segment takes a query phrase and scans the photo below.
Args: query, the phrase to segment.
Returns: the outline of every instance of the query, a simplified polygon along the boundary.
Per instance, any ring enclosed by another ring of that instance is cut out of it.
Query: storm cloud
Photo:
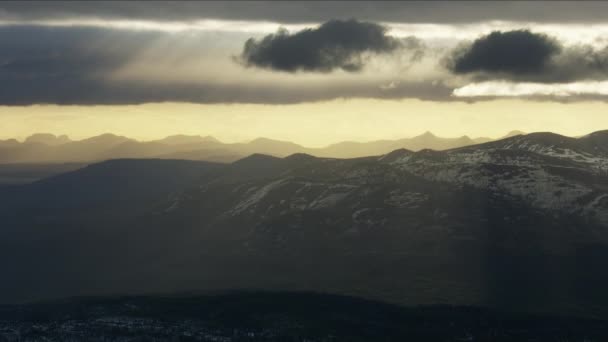
[[[364,64],[364,53],[384,53],[393,51],[400,45],[398,40],[386,35],[387,28],[377,24],[352,20],[345,21],[333,20],[322,24],[319,28],[306,29],[293,34],[281,29],[276,33],[257,40],[252,38],[246,41],[240,59],[247,66],[252,66],[286,72],[305,71],[328,72],[338,68],[351,72],[361,70]]]
[[[554,37],[538,33],[533,33],[527,30],[518,30],[503,32],[497,31],[482,37],[469,44],[462,45],[452,51],[443,62],[454,74],[463,75],[471,74],[476,81],[503,80],[545,83],[561,83],[588,80],[602,81],[608,79],[608,47],[598,48],[585,44],[565,46]]]
[[[533,33],[527,30],[518,30],[514,31],[503,32],[495,31],[476,40],[471,44],[463,48],[456,49],[448,65],[454,73],[461,74],[476,72],[519,74],[532,74],[542,72],[547,66],[552,56],[560,52],[562,46],[553,39],[543,34]]]

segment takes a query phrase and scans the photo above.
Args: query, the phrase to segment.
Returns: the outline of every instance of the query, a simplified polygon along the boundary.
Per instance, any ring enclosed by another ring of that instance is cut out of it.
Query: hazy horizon
[[[460,102],[450,103],[439,103],[415,100],[370,100],[352,99],[317,103],[290,105],[220,105],[155,103],[133,106],[121,106],[101,105],[87,107],[72,105],[68,106],[42,105],[0,107],[0,140],[15,139],[22,141],[34,133],[48,133],[67,136],[76,141],[108,133],[127,137],[140,141],[158,140],[172,135],[192,135],[211,136],[225,143],[240,143],[262,138],[292,142],[306,147],[317,148],[345,141],[366,142],[381,140],[394,140],[414,137],[429,131],[441,138],[456,138],[461,137],[498,139],[512,131],[535,132],[550,132],[573,137],[580,136],[608,127],[608,117],[602,114],[606,104],[602,102],[564,103],[531,102],[527,100],[502,100],[486,101],[473,104]],[[509,121],[497,125],[495,116],[487,113],[484,107],[488,110],[500,111]],[[422,110],[405,115],[401,113],[406,107],[408,111]],[[384,112],[383,120],[378,120],[377,112]],[[410,106],[404,107],[403,101],[410,102]],[[314,112],[310,116],[300,114]]]
[[[513,133],[518,132],[525,134],[539,132],[525,132],[516,129],[506,132],[502,135],[493,137],[491,136],[474,136],[465,134],[460,136],[441,136],[430,130],[422,131],[418,134],[390,139],[356,140],[341,140],[317,146],[311,146],[290,140],[284,140],[266,136],[260,136],[244,140],[226,141],[219,138],[213,135],[201,133],[200,134],[194,133],[190,134],[174,133],[166,135],[161,135],[153,138],[143,139],[138,139],[128,135],[117,134],[113,132],[106,132],[98,134],[76,138],[69,134],[65,133],[56,133],[44,131],[36,132],[25,136],[17,137],[2,137],[0,141],[15,140],[23,144],[29,138],[39,135],[45,135],[49,134],[57,138],[65,137],[71,142],[80,141],[105,135],[111,135],[119,137],[124,137],[139,142],[154,142],[168,138],[175,137],[191,137],[212,138],[218,142],[224,144],[247,144],[259,139],[265,139],[282,142],[292,143],[309,148],[322,148],[337,144],[348,142],[364,144],[381,141],[389,141],[405,139],[410,139],[430,134],[435,137],[442,139],[455,139],[467,137],[473,140],[482,139],[486,139],[497,140],[508,136]],[[579,137],[583,135],[570,136],[572,135],[559,134],[570,137]]]

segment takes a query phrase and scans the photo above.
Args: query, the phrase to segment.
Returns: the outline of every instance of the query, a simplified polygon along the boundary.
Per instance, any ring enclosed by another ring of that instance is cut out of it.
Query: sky
[[[77,139],[109,132],[147,141],[173,134],[212,135],[225,142],[250,140],[260,136],[291,141],[313,147],[345,140],[365,141],[409,137],[428,131],[443,136],[499,137],[511,130],[548,131],[575,136],[608,127],[608,23],[606,2],[443,1],[419,2],[310,1],[296,2],[260,1],[202,2],[47,2],[0,2],[0,139],[21,138],[36,132],[62,133]]]

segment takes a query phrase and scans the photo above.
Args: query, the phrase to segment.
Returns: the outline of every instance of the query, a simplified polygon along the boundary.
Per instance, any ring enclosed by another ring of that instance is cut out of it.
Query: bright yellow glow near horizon
[[[20,139],[37,132],[69,135],[72,139],[81,139],[105,133],[122,135],[141,140],[152,140],[175,134],[202,135],[211,135],[224,142],[239,142],[261,137],[290,141],[310,147],[318,147],[341,141],[365,141],[411,137],[429,131],[441,137],[455,137],[465,135],[472,137],[499,137],[512,130],[521,130],[526,132],[547,131],[573,136],[583,135],[597,130],[608,129],[608,103],[592,102],[563,103],[510,99],[486,101],[473,103],[455,102],[437,102],[413,100],[344,99],[338,100],[287,105],[156,103],[137,105],[69,106],[48,105],[18,106],[0,106],[0,139],[16,138]]]

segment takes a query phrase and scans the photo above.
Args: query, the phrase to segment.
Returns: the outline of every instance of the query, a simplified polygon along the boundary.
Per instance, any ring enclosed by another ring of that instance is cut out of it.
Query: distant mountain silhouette
[[[423,134],[415,137],[408,140],[403,140],[403,144],[402,148],[404,148],[415,151],[425,149],[442,150],[457,147],[471,145],[475,143],[472,139],[467,136],[463,136],[458,138],[440,138],[428,131]]]
[[[112,134],[106,134],[77,141],[72,141],[66,136],[55,136],[51,134],[35,134],[27,138],[25,142],[20,143],[15,140],[0,141],[0,163],[40,163],[93,162],[118,158],[153,158],[202,160],[222,162],[231,162],[255,153],[260,153],[283,157],[296,153],[305,153],[319,157],[342,158],[351,158],[385,154],[400,148],[416,151],[424,149],[443,150],[493,141],[488,138],[472,138],[465,136],[454,138],[441,138],[428,131],[415,137],[395,140],[382,140],[367,142],[341,142],[321,148],[308,148],[291,142],[262,138],[258,138],[246,143],[223,143],[210,136],[188,135],[175,135],[152,141],[140,141]],[[507,136],[518,135],[520,131],[512,131]]]
[[[200,143],[220,143],[218,140],[211,136],[207,136],[203,137],[199,135],[173,135],[167,137],[163,139],[157,140],[154,142],[171,145],[193,144]]]
[[[472,139],[467,136],[463,136],[458,138],[444,138],[438,137],[429,131],[418,136],[396,140],[381,140],[364,143],[358,142],[345,142],[334,144],[324,148],[318,149],[309,149],[308,153],[318,156],[347,158],[345,157],[360,157],[374,155],[381,155],[397,149],[403,148],[414,151],[425,149],[442,150],[491,141],[493,139],[487,138],[480,138]]]
[[[93,146],[114,146],[126,142],[135,140],[123,136],[119,136],[111,133],[107,133],[101,135],[74,142],[74,144],[88,145]]]
[[[38,133],[30,136],[25,139],[24,143],[41,143],[52,146],[59,145],[71,142],[67,135],[56,136],[52,134],[48,133]]]
[[[262,153],[269,154],[277,156],[284,156],[295,153],[301,152],[305,150],[305,148],[297,144],[291,142],[275,140],[266,138],[258,138],[246,144],[235,145],[237,148],[241,148],[246,154],[255,153]]]

